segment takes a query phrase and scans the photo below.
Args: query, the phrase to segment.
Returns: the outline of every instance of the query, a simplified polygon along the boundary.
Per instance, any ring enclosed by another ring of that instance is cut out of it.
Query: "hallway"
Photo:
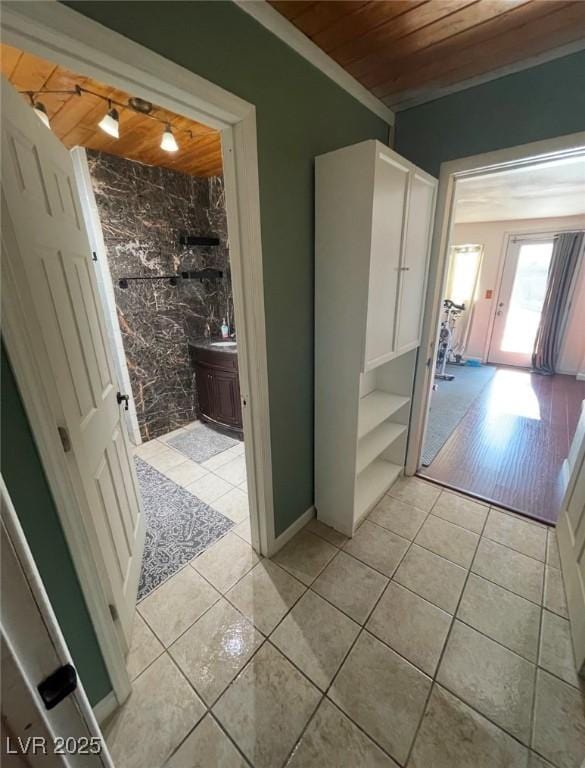
[[[579,768],[585,751],[583,699],[574,669],[563,587],[554,530],[447,492],[419,479],[402,479],[385,496],[350,541],[313,520],[271,560],[258,558],[236,528],[140,602],[129,663],[134,689],[128,701],[104,730],[117,768],[196,768],[221,767],[290,768],[430,768]]]
[[[455,429],[429,466],[420,470],[421,476],[544,521],[554,523],[558,519],[562,494],[560,475],[563,462],[567,455],[585,397],[585,382],[567,375],[541,376],[519,368],[498,367],[496,374],[481,391]],[[450,382],[441,382],[440,386],[447,387]],[[531,467],[538,468],[538,472],[530,471]]]

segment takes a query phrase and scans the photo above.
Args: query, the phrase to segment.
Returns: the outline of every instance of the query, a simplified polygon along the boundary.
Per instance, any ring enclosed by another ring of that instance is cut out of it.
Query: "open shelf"
[[[375,390],[359,401],[358,428],[358,438],[361,438],[370,432],[387,419],[394,413],[409,402],[410,398],[392,394],[378,390]]]
[[[356,466],[356,472],[360,473],[389,446],[406,431],[407,427],[403,425],[385,421],[367,434],[359,440],[357,451]]]
[[[402,471],[402,467],[382,459],[376,459],[367,466],[357,477],[355,495],[355,509],[354,520],[356,524],[365,516],[393,483]]]

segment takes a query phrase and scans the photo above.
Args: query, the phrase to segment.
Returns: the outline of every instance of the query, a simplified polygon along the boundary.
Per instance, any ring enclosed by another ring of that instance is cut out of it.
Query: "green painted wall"
[[[0,374],[1,382],[1,443],[0,447],[1,471],[59,623],[91,703],[95,704],[110,692],[111,686],[58,517],[9,362],[2,345]]]
[[[71,7],[255,104],[257,113],[261,216],[267,331],[269,386],[276,534],[280,533],[313,503],[313,303],[314,293],[313,160],[316,155],[372,137],[387,142],[388,128],[383,122],[231,2],[72,2]]]
[[[399,113],[397,117],[395,146],[397,151],[432,174],[438,176],[440,164],[445,161],[585,130],[585,50],[530,69],[489,82]]]

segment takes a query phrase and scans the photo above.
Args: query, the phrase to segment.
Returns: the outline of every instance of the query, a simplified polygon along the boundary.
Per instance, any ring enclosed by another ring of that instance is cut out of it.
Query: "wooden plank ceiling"
[[[305,1],[271,0],[271,5],[389,107],[398,110],[436,98],[460,87],[462,83],[513,65],[585,38],[585,1],[541,0],[381,0]]]
[[[151,114],[172,125],[179,149],[176,153],[169,153],[159,148],[164,125],[127,107],[118,109],[120,117],[119,139],[112,138],[97,126],[109,108],[107,102],[91,94],[39,94],[36,98],[46,107],[54,134],[69,148],[80,146],[136,160],[149,165],[160,166],[192,175],[205,176],[219,175],[222,171],[221,140],[219,132],[189,119],[155,106]],[[72,90],[78,85],[126,105],[131,95],[110,87],[92,79],[77,75],[61,67],[15,48],[0,44],[1,73],[20,91],[55,90]]]

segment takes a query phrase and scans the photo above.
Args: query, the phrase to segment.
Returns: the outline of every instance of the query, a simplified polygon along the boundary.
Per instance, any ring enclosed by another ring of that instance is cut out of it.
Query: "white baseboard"
[[[113,690],[108,695],[98,702],[93,708],[94,715],[99,724],[102,725],[107,718],[112,714],[113,714],[118,707],[118,702]]]
[[[293,523],[282,533],[277,537],[275,539],[272,545],[268,556],[270,557],[274,555],[310,521],[315,515],[315,510],[314,506],[311,506]]]
[[[579,372],[581,373],[577,373],[576,378],[577,380],[581,381],[585,381],[585,372]]]

